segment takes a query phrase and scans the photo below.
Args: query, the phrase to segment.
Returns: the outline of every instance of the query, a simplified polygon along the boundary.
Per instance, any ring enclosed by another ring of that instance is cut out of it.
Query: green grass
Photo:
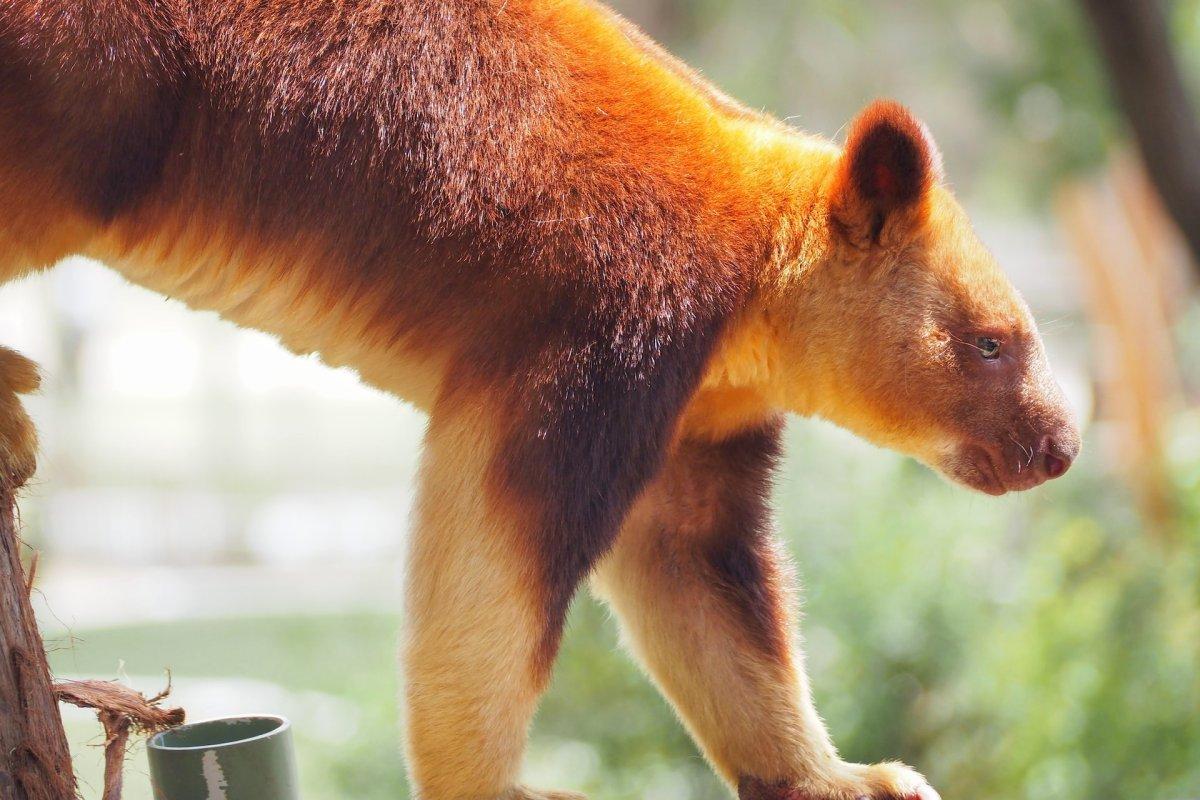
[[[102,676],[114,676],[120,661],[129,674],[154,674],[169,668],[177,676],[233,676],[269,681],[289,687],[340,694],[352,689],[354,694],[394,693],[396,684],[393,667],[399,623],[395,616],[362,614],[353,616],[216,619],[132,626],[73,634],[72,642],[47,640],[52,668],[56,671]]]

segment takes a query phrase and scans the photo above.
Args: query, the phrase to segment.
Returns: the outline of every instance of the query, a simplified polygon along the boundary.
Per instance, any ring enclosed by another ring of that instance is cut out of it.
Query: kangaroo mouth
[[[982,493],[998,496],[1011,492],[1026,491],[1061,476],[1068,470],[1079,447],[1061,447],[1048,435],[1035,444],[1023,444],[1014,440],[1012,446],[1005,446],[971,443],[962,446],[941,465],[942,471],[953,480]]]
[[[961,450],[942,466],[943,473],[953,480],[971,489],[993,496],[1002,496],[1010,490],[1001,477],[993,460],[984,447],[972,445]]]

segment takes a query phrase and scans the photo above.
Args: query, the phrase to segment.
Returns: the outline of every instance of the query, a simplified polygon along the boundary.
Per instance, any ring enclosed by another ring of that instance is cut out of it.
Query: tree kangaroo
[[[878,100],[852,121],[843,147],[793,129],[722,94],[612,11],[586,0],[0,0],[0,280],[10,280],[78,253],[98,259],[136,283],[278,337],[291,349],[342,366],[429,413],[411,541],[404,652],[407,756],[414,792],[424,800],[546,800],[578,795],[525,788],[518,779],[528,724],[552,668],[569,602],[585,578],[622,620],[625,639],[722,778],[745,800],[929,800],[937,796],[919,774],[895,762],[868,766],[842,762],[812,704],[795,635],[787,575],[772,528],[769,494],[785,413],[821,416],[990,495],[1030,488],[1065,472],[1080,449],[1078,429],[1050,372],[1033,319],[942,182],[940,157],[926,128],[903,106]],[[11,350],[0,350],[0,465],[19,481],[34,470],[35,435],[17,395],[37,387],[36,367]]]

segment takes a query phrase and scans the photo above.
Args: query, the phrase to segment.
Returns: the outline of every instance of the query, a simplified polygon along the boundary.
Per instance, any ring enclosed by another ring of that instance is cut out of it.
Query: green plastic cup
[[[148,741],[147,749],[154,800],[300,800],[290,721],[280,716],[256,715],[209,720],[185,725],[156,734]]]

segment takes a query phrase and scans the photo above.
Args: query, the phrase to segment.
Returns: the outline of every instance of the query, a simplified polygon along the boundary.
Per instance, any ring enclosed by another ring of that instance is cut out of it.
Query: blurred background
[[[846,759],[900,758],[922,769],[947,798],[1183,800],[1200,796],[1200,311],[1195,256],[1200,235],[1200,140],[1193,109],[1200,87],[1200,1],[932,0],[622,0],[615,5],[730,93],[803,129],[834,137],[862,104],[882,94],[907,102],[926,120],[944,150],[947,174],[988,242],[1036,311],[1056,370],[1087,426],[1085,452],[1067,477],[1033,493],[993,500],[951,487],[922,467],[819,423],[796,419],[776,494],[782,529],[804,582],[805,633],[817,700]],[[423,417],[345,374],[287,354],[273,341],[127,285],[95,263],[75,261],[0,291],[0,338],[45,367],[45,390],[29,402],[44,439],[41,468],[21,503],[25,538],[41,554],[35,600],[58,676],[119,678],[151,694],[172,674],[175,700],[197,718],[235,712],[280,711],[296,721],[307,800],[388,799],[407,796],[399,745],[395,663],[403,549]],[[707,800],[726,796],[665,705],[621,651],[605,611],[583,595],[576,602],[554,682],[533,729],[527,781],[587,791],[594,799]],[[66,708],[86,798],[98,796],[102,735],[92,716]],[[128,765],[126,797],[149,799],[144,756],[135,751]]]

